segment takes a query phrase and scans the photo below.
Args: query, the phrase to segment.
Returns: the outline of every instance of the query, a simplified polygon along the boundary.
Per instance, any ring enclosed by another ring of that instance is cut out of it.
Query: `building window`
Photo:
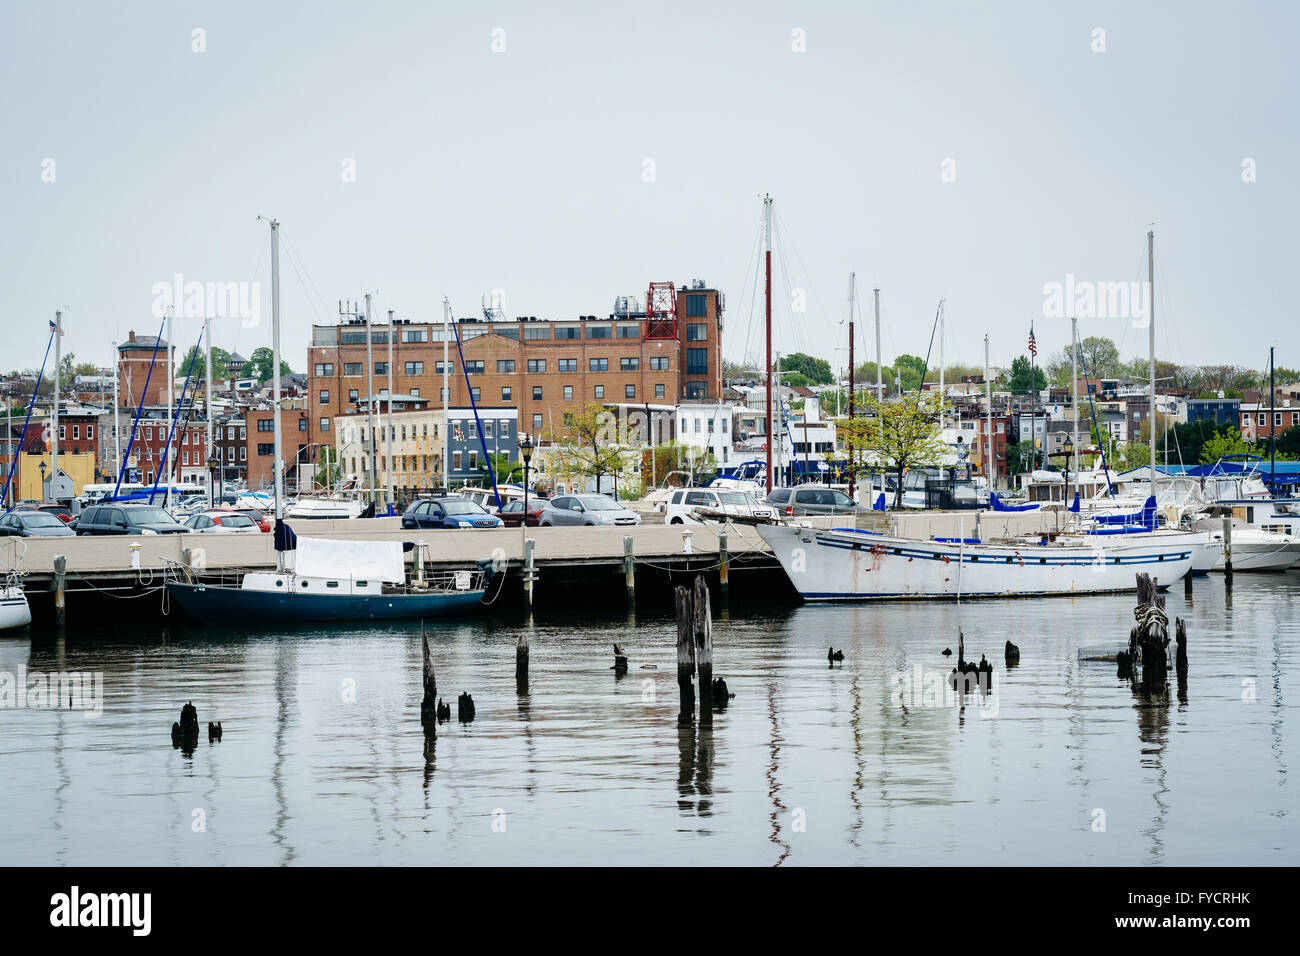
[[[623,371],[635,371],[639,369],[639,359],[636,357],[626,357],[620,359],[620,369]]]
[[[88,441],[94,438],[94,427],[91,423],[86,426],[86,437]],[[1293,415],[1293,421],[1295,416]]]
[[[260,419],[257,421],[256,430],[260,432],[273,432],[274,428],[273,420],[268,418],[264,419]]]
[[[493,438],[493,420],[489,419],[483,420],[483,434],[484,438]]]
[[[540,414],[534,414],[532,417],[532,426],[534,433],[539,433],[543,426],[543,416]]]
[[[693,294],[686,297],[686,315],[689,317],[702,317],[707,316],[707,305],[706,296],[697,294]]]
[[[471,387],[471,395],[474,402],[477,402],[481,400],[481,389],[478,387]]]
[[[386,375],[388,372],[388,363],[384,360],[383,362],[374,362],[374,375]]]
[[[326,389],[321,389],[319,395],[319,403],[322,405],[328,405],[330,402],[330,390]]]
[[[687,350],[687,367],[686,371],[688,375],[700,375],[708,373],[708,350],[704,348],[693,348]]]
[[[298,421],[298,428],[299,432],[307,432],[307,421],[305,417],[300,417]],[[196,445],[197,443],[197,437],[196,439]]]
[[[549,326],[535,325],[525,325],[523,338],[526,340],[541,340],[550,338],[550,330]]]
[[[185,467],[189,465],[189,452],[189,450],[182,451],[182,463]]]
[[[686,325],[687,337],[687,341],[702,341],[706,340],[706,325],[702,323],[691,323]]]
[[[73,440],[80,440],[80,426],[73,424]],[[1282,423],[1281,422],[1281,417],[1279,412],[1278,419],[1278,424]]]
[[[667,371],[669,368],[669,360],[667,356],[650,357],[650,370]]]
[[[665,384],[655,384],[655,398],[665,398]]]
[[[601,372],[608,371],[608,358],[589,358],[589,370],[593,372]]]
[[[348,392],[348,402],[354,404],[359,401],[359,393],[357,389],[350,389]]]
[[[227,453],[227,462],[234,462],[235,458],[235,450],[233,447],[229,447],[226,449]]]
[[[603,385],[595,385],[594,388],[594,399],[603,399],[604,397],[605,390]]]
[[[363,374],[363,363],[355,362],[357,363],[344,363],[344,376],[359,376]]]
[[[686,398],[693,399],[703,398],[706,394],[707,387],[705,382],[697,381],[687,382],[686,389]]]
[[[562,359],[558,360],[558,370],[561,372],[577,372],[577,359],[573,358],[568,359]]]
[[[635,339],[640,337],[640,330],[638,325],[619,325],[617,331],[617,337],[621,339]]]
[[[532,398],[536,401],[542,400],[543,394],[542,386],[532,386]]]
[[[472,360],[465,363],[465,369],[468,374],[484,374],[485,363],[481,360]]]
[[[569,385],[563,386],[563,395],[565,400],[573,400],[573,386]]]
[[[1278,413],[1274,412],[1274,426],[1282,426],[1282,413]],[[76,436],[75,432],[76,428],[74,425],[74,439]]]
[[[527,362],[527,369],[529,373],[546,373],[546,359],[529,359]]]
[[[554,337],[558,340],[561,339],[575,339],[580,338],[580,328],[576,327],[556,327]]]
[[[243,446],[240,446],[239,450],[240,456],[240,461],[247,461],[247,445]]]
[[[497,374],[511,374],[515,372],[515,360],[497,360]]]
[[[587,339],[607,339],[611,338],[611,327],[607,326],[587,326]]]
[[[501,398],[503,402],[507,402],[511,400],[512,396],[512,388],[508,386],[501,388]]]
[[[421,361],[410,361],[404,363],[405,375],[424,375],[424,363]]]
[[[334,375],[334,368],[333,363],[317,363],[314,367],[314,372],[317,377],[329,377]]]
[[[1266,423],[1266,414],[1261,411],[1258,415],[1258,425],[1263,427]]]
[[[636,397],[636,386],[633,384],[627,384],[625,387],[625,398],[632,399]]]
[[[401,340],[404,343],[424,343],[426,340],[426,329],[403,329]]]
[[[330,429],[330,422],[329,418],[323,417],[319,421],[319,430],[323,432],[328,432]]]
[[[462,451],[457,450],[453,452],[453,471],[461,471],[461,465]]]

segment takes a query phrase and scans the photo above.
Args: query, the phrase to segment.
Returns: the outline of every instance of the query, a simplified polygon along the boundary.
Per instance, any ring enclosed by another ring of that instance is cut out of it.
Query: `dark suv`
[[[183,534],[187,529],[162,508],[157,506],[118,503],[93,505],[86,508],[74,525],[77,535]]]

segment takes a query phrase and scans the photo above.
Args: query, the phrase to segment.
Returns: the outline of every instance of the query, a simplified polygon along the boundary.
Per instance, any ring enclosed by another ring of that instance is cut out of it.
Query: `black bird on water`
[[[832,663],[839,662],[843,662],[845,658],[842,650],[837,651],[832,648],[828,648],[828,661]]]

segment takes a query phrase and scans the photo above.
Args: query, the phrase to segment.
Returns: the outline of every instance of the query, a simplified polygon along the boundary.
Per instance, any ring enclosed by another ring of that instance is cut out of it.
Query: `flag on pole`
[[[1028,339],[1028,349],[1032,357],[1036,357],[1037,353],[1036,341],[1032,324],[1031,322],[1031,328]]]
[[[52,318],[49,322],[49,327],[52,331],[56,329],[56,323]],[[63,335],[64,333],[62,329],[58,328],[59,335]]]

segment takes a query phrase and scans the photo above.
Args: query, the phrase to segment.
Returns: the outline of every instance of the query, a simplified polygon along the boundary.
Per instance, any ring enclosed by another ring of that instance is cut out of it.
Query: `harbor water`
[[[560,618],[488,618],[428,626],[440,693],[454,714],[428,739],[420,725],[421,630],[418,624],[307,626],[297,629],[93,626],[84,621],[60,637],[47,624],[0,639],[0,672],[102,674],[102,713],[10,697],[0,716],[0,858],[7,865],[622,864],[1109,864],[1295,864],[1300,851],[1297,787],[1291,773],[1300,721],[1300,574],[1239,575],[1229,596],[1222,576],[1198,578],[1190,600],[1178,585],[1168,595],[1169,614],[1188,621],[1190,670],[1183,684],[1171,676],[1168,695],[1148,696],[1116,677],[1114,663],[1079,661],[1079,647],[1121,646],[1134,617],[1132,595],[1071,599],[714,608],[714,668],[736,696],[709,728],[679,727],[674,622],[665,603],[640,607],[635,617],[573,606]],[[961,701],[944,692],[962,628],[969,659],[985,654],[996,670],[992,695]],[[191,699],[202,722],[222,720],[223,741],[174,750],[168,730]],[[531,672],[526,694],[515,684],[515,643],[522,629],[530,630]],[[455,697],[471,692],[478,715],[469,725],[455,721]],[[623,677],[612,671],[614,642],[626,648],[631,668]],[[1008,637],[1021,648],[1020,665],[1007,670],[1002,651]],[[845,662],[828,666],[827,645],[844,650]]]

